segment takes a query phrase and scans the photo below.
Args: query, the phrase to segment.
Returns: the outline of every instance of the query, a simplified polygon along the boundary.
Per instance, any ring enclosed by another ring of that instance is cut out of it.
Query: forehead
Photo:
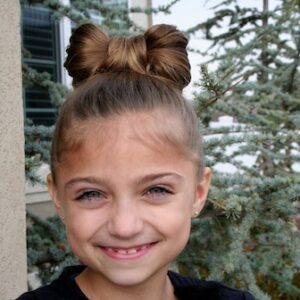
[[[181,122],[174,115],[172,116],[162,110],[156,110],[158,111],[144,112],[126,113],[108,118],[102,119],[94,119],[87,121],[83,128],[81,135],[82,144],[83,146],[88,144],[95,143],[99,150],[106,147],[113,147],[112,145],[121,141],[128,141],[144,143],[144,145],[157,150],[162,147],[168,147],[170,151],[173,150],[180,151],[180,144],[182,144],[184,135]]]
[[[96,124],[103,128],[109,133],[113,135],[117,135],[118,137],[125,136],[129,137],[136,138],[144,136],[149,137],[149,135],[162,135],[167,132],[169,134],[172,132],[182,132],[182,125],[178,117],[170,114],[164,110],[154,110],[147,112],[130,112],[115,116],[99,121],[95,120]]]
[[[183,137],[184,135],[181,122],[175,117],[162,110],[157,111],[126,113],[103,119],[92,119],[78,124],[74,123],[69,133],[69,139],[77,140],[75,147],[70,148],[70,150],[63,153],[61,163],[66,162],[74,156],[83,155],[89,153],[90,156],[102,153],[107,149],[111,152],[118,146],[118,151],[122,148],[128,147],[132,144],[140,144],[154,151],[161,152],[183,154]]]
[[[190,160],[182,153],[182,138],[179,142],[177,135],[181,131],[179,122],[174,118],[171,117],[166,120],[167,115],[143,113],[134,113],[134,114],[118,116],[113,118],[99,121],[93,120],[85,127],[83,140],[80,147],[71,151],[66,152],[61,162],[58,166],[58,173],[64,177],[76,174],[82,176],[82,173],[101,173],[107,176],[116,176],[116,172],[125,176],[123,177],[135,176],[129,172],[134,170],[135,174],[142,174],[145,172],[160,172],[163,170],[171,171],[177,169],[191,168],[186,163],[190,164]]]

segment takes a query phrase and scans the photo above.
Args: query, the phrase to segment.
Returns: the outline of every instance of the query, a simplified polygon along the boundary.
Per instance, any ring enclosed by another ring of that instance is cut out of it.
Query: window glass
[[[24,6],[22,9],[22,33],[23,47],[30,52],[30,57],[23,58],[23,63],[36,70],[39,72],[46,72],[50,74],[52,80],[56,82],[61,81],[60,74],[60,63],[58,47],[59,47],[58,38],[58,23],[52,20],[50,11],[40,6]],[[25,117],[31,119],[35,125],[53,125],[57,115],[57,109],[51,102],[47,90],[37,86],[33,85],[25,88],[24,95]]]

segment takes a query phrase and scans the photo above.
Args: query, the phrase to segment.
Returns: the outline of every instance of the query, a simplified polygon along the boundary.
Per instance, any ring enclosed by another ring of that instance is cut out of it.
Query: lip
[[[100,246],[100,249],[108,256],[113,259],[118,260],[132,260],[140,258],[147,254],[154,247],[157,242],[153,242],[153,243],[142,244],[128,247],[118,247]]]

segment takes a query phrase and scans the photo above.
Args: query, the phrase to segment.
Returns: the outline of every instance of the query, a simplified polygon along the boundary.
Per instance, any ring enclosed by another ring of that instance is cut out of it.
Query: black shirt
[[[169,271],[168,274],[174,288],[174,294],[178,300],[254,300],[253,296],[249,293],[230,288],[217,282],[211,281],[206,281],[184,276],[171,271]],[[85,266],[73,266],[65,268],[60,277],[48,285],[44,286],[32,291],[25,293],[15,300],[89,300],[83,293],[75,281],[75,277],[84,270]]]

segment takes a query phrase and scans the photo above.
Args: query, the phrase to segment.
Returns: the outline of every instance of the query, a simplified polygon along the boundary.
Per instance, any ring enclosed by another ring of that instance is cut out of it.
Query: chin
[[[151,275],[151,274],[142,273],[135,270],[130,271],[127,271],[119,273],[115,274],[117,273],[112,274],[106,273],[105,276],[109,281],[115,285],[120,286],[127,287],[131,287],[140,285],[147,281]]]

